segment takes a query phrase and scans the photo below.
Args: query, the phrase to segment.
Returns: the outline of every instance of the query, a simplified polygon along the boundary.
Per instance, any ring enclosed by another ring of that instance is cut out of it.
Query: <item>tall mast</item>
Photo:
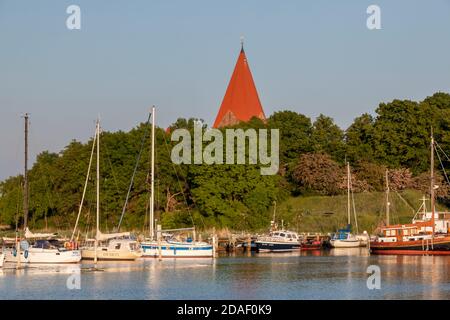
[[[386,169],[386,177],[385,175],[386,183],[386,225],[389,225],[390,223],[390,206],[389,195],[390,191],[388,173],[388,169]]]
[[[28,221],[29,205],[29,196],[28,175],[28,132],[29,118],[29,114],[25,113],[24,117],[25,123],[25,129],[24,127],[25,135],[25,142],[24,147],[25,145],[24,156],[24,191],[23,195],[24,195],[23,201],[24,219],[24,227],[23,225],[24,230],[26,230]]]
[[[351,223],[351,215],[350,198],[350,166],[348,161],[347,163],[347,190],[348,188],[347,197],[348,198],[347,205],[348,221],[348,225],[352,224]]]
[[[97,128],[96,132],[97,138],[97,160],[96,167],[97,165],[96,172],[96,200],[97,204],[96,207],[96,227],[95,248],[94,262],[97,263],[97,251],[98,247],[99,229],[100,204],[100,164],[99,166],[100,160],[100,123],[98,119],[97,121]]]
[[[150,201],[150,237],[153,241],[154,237],[154,171],[155,149],[155,106],[153,106],[152,109],[152,126],[151,153],[151,180]]]
[[[431,184],[430,188],[431,206],[432,215],[431,219],[432,225],[432,233],[434,237],[435,229],[435,194],[434,189],[435,191],[434,172],[434,144],[433,129],[431,129],[431,159],[430,163],[431,167]]]

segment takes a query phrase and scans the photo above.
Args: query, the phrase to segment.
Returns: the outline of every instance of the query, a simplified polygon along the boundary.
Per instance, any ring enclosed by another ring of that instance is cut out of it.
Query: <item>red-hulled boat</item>
[[[444,234],[438,234],[431,232],[423,232],[423,228],[432,227],[432,223],[414,223],[416,224],[396,225],[389,225],[383,228],[382,229],[382,235],[375,240],[370,242],[371,253],[378,254],[414,255],[450,255],[450,236],[448,233]]]
[[[305,251],[316,250],[321,250],[322,248],[322,241],[318,240],[306,240],[301,243],[301,250]]]
[[[425,200],[422,206],[424,211],[420,215],[419,219],[414,218],[412,224],[396,225],[387,225],[381,228],[381,234],[375,240],[370,242],[371,253],[378,254],[415,255],[450,255],[450,222],[449,215],[445,213],[439,213],[435,211],[435,205],[434,164],[434,140],[431,136],[431,184],[430,188],[431,202],[431,213],[426,213]],[[387,195],[387,223],[389,220],[389,211],[388,192]],[[387,192],[390,190],[388,186]]]

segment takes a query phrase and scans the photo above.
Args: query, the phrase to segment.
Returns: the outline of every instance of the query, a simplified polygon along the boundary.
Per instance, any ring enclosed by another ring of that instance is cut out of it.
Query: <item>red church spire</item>
[[[242,121],[243,122],[249,121],[253,117],[257,117],[265,121],[266,119],[253,79],[247,60],[242,43],[241,50],[233,73],[219,111],[213,126],[215,128],[234,125]]]

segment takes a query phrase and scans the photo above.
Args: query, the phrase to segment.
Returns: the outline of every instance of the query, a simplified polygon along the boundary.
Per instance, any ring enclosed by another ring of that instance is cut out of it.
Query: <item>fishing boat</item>
[[[268,236],[259,236],[255,242],[258,252],[286,252],[298,250],[301,248],[300,238],[296,232],[289,231],[285,230],[271,231]]]
[[[90,160],[86,181],[80,206],[78,215],[71,239],[73,239],[78,225],[87,185],[89,179],[91,166],[96,144],[97,157],[96,170],[97,175],[96,180],[97,197],[96,212],[96,235],[94,240],[86,240],[84,244],[81,248],[81,255],[82,259],[93,259],[95,263],[99,260],[135,260],[141,256],[141,251],[138,242],[130,238],[130,233],[128,232],[121,233],[103,234],[100,230],[99,223],[100,225],[100,122],[97,120],[96,128]]]
[[[278,224],[276,221],[276,214],[277,204],[274,200],[274,205],[273,218],[270,225],[269,234],[267,235],[258,236],[255,241],[256,249],[257,252],[288,252],[298,250],[301,248],[301,244],[302,238],[295,232],[284,229],[284,224],[282,219],[281,224],[281,230],[278,229]]]
[[[376,254],[415,255],[450,255],[450,235],[449,231],[450,225],[449,215],[442,215],[441,218],[435,208],[435,191],[434,164],[434,158],[435,142],[432,134],[431,141],[431,159],[430,164],[431,168],[430,187],[431,213],[426,212],[425,199],[423,201],[421,214],[416,213],[412,223],[393,225],[389,224],[389,211],[387,211],[386,222],[386,226],[382,227],[380,233],[370,244],[371,253]]]
[[[155,233],[154,202],[154,183],[155,161],[155,129],[156,109],[153,105],[151,115],[152,124],[151,129],[151,163],[150,182],[151,186],[150,191],[150,206],[149,229],[149,238],[148,238],[140,244],[142,249],[142,257],[177,258],[210,258],[214,256],[213,246],[205,242],[197,241],[195,234],[195,227],[190,228],[186,228],[166,230],[162,230],[159,225]],[[177,232],[185,232],[190,230],[193,234],[193,237],[182,240],[176,239],[173,235],[163,236],[164,233]]]

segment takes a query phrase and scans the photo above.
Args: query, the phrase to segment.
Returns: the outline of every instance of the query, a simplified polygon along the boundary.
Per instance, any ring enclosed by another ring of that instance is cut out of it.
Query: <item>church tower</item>
[[[241,49],[237,62],[227,89],[215,121],[213,127],[217,128],[234,125],[240,122],[248,122],[253,116],[265,121],[266,119],[249,66],[242,42]]]

